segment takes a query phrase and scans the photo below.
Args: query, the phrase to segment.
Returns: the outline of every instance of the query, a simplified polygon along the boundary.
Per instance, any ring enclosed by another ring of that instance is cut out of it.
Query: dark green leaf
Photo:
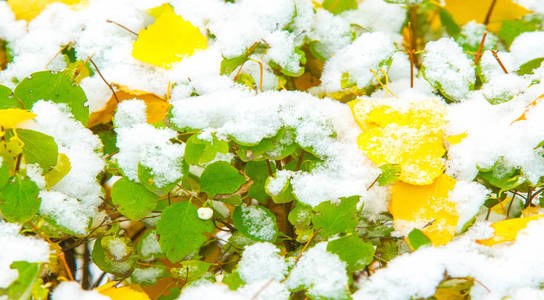
[[[25,129],[16,129],[17,136],[24,143],[23,152],[26,162],[31,164],[36,163],[41,167],[44,173],[48,172],[57,164],[58,154],[58,148],[54,139],[50,136],[36,131]]]
[[[0,190],[7,184],[10,176],[10,172],[7,163],[4,162],[1,156],[0,157]]]
[[[358,5],[356,0],[324,0],[322,4],[323,8],[327,9],[327,10],[336,15],[341,13],[344,11],[353,9],[357,9]]]
[[[38,278],[40,271],[40,267],[41,267],[39,263],[31,263],[24,261],[16,261],[11,264],[11,269],[16,269],[18,272],[18,276],[16,280],[11,283],[7,289],[7,293],[8,299],[12,299],[23,300],[30,299],[34,283]]]
[[[519,70],[515,71],[519,74],[517,75],[525,75],[530,74],[532,73],[534,69],[538,68],[544,60],[544,57],[540,57],[542,58],[537,58],[525,63],[524,64],[520,66]]]
[[[339,233],[344,233],[353,231],[358,222],[356,206],[359,200],[359,195],[346,198],[341,198],[339,203],[332,203],[329,201],[323,202],[313,209],[317,212],[312,219],[313,224],[317,227],[322,229],[322,233],[326,235],[331,235]]]
[[[2,216],[9,222],[24,223],[38,213],[40,206],[42,200],[38,198],[39,188],[33,181],[28,178],[23,178],[17,175],[14,182],[8,183],[2,190],[0,194],[0,211],[2,212]]]
[[[137,220],[142,218],[149,214],[157,205],[159,197],[154,193],[150,191],[140,184],[132,181],[125,177],[123,177],[114,183],[111,193],[112,201],[115,205],[119,205],[118,209],[122,214],[131,219]]]
[[[186,261],[182,261],[179,268],[172,268],[170,271],[173,277],[184,280],[186,282],[191,282],[200,279],[208,270],[211,264],[203,261],[195,260],[188,260]]]
[[[423,246],[430,245],[431,245],[431,240],[420,230],[416,228],[413,228],[408,235],[408,241],[411,247],[414,251]]]
[[[62,73],[53,73],[49,71],[44,71],[31,74],[31,77],[25,79],[18,84],[14,91],[15,96],[21,100],[26,109],[31,109],[34,104],[40,100],[50,100],[56,103],[63,103],[67,104],[75,118],[85,125],[89,117],[89,109],[85,104],[87,100],[86,96],[82,88],[73,84],[71,78]]]
[[[265,183],[269,175],[267,167],[265,161],[249,161],[246,165],[245,172],[248,177],[254,182],[250,187],[248,194],[249,197],[257,200],[262,203],[266,203],[268,196],[265,191]],[[272,172],[275,172],[275,165],[271,164]]]
[[[400,165],[396,164],[385,164],[378,167],[380,168],[382,172],[377,182],[378,185],[381,186],[394,183],[398,181],[400,175],[401,169]]]
[[[136,260],[134,256],[132,256],[128,259],[124,261],[117,262],[109,258],[106,254],[103,248],[102,243],[102,238],[97,238],[94,244],[93,249],[91,254],[92,262],[98,266],[102,271],[114,274],[122,277],[130,275],[134,268]]]
[[[439,16],[442,24],[445,28],[447,33],[451,36],[455,36],[461,32],[461,30],[459,26],[455,21],[453,17],[446,9],[440,7],[439,12]]]
[[[200,179],[201,191],[207,193],[211,198],[218,194],[230,194],[236,192],[246,181],[245,177],[239,173],[237,169],[233,167],[228,163],[224,161],[219,161],[208,165],[202,174]]]
[[[347,263],[347,272],[352,272],[363,269],[366,266],[373,261],[375,251],[372,244],[363,242],[362,240],[355,235],[351,235],[344,237],[328,242],[327,247],[327,251],[338,255],[340,259]]]
[[[260,206],[247,206],[243,204],[235,209],[232,217],[234,225],[240,232],[254,240],[259,241],[265,241],[272,242],[276,240],[278,233],[275,215],[267,208]]]
[[[202,220],[198,217],[197,208],[191,202],[179,202],[173,204],[164,210],[160,219],[157,224],[157,232],[160,237],[159,242],[161,248],[171,262],[178,262],[187,256],[197,252],[201,246],[208,238],[203,233],[212,232],[214,227],[210,220]]]

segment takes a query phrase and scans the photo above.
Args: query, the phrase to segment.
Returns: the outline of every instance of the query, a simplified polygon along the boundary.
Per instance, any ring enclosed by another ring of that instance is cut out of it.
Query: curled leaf
[[[27,110],[20,109],[11,108],[7,109],[0,109],[0,127],[3,127],[5,129],[14,128],[20,123],[27,120],[32,119],[37,115]]]

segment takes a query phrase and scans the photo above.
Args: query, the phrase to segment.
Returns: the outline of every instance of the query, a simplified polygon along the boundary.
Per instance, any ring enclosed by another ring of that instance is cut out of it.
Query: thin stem
[[[508,75],[508,71],[507,70],[500,59],[497,53],[497,51],[493,50],[491,50],[492,53],[495,58],[506,75],[507,73]]]
[[[492,0],[492,2],[488,10],[484,21],[484,25],[488,25],[490,21],[492,13],[496,4],[497,0]]]
[[[272,176],[273,176],[273,173],[270,162],[267,158],[267,160],[264,161],[266,161],[266,165],[268,170],[269,175]]]
[[[380,173],[369,186],[367,189],[367,191],[371,189],[377,182],[381,176],[382,174]]]
[[[120,102],[117,96],[115,91],[112,86],[108,83],[101,73],[97,66],[94,62],[90,56],[88,59],[94,67],[101,78],[106,84],[112,92],[114,97],[118,103]]]
[[[506,214],[507,220],[509,217],[510,211],[516,196],[517,196],[517,191],[514,191],[514,193],[508,206]]]
[[[137,33],[130,29],[114,21],[108,19],[107,21],[106,19],[106,22],[111,23],[118,26],[123,29],[131,33],[137,37],[138,37],[138,33]]]
[[[484,32],[483,36],[478,49],[475,55],[475,59],[474,63],[476,66],[479,62],[482,55],[482,50],[487,36],[487,32]]]
[[[300,169],[301,165],[303,161],[303,157],[305,152],[304,150],[301,150],[301,154],[300,152],[298,159],[295,169],[295,171],[301,170]]]
[[[83,289],[85,290],[89,290],[91,284],[90,279],[90,269],[89,271],[90,263],[90,252],[87,243],[83,243],[84,249],[83,256],[82,275],[81,284]]]

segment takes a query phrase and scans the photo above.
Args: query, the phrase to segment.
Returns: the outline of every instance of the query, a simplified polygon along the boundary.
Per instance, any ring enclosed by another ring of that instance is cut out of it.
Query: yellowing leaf
[[[0,110],[0,127],[3,127],[4,129],[16,127],[20,123],[27,120],[32,119],[37,116],[35,114],[29,111],[21,109],[15,109],[12,108],[8,109],[4,109]]]
[[[465,138],[469,135],[465,132],[463,132],[463,133],[455,135],[453,135],[445,137],[445,138],[449,143],[453,145],[458,144]]]
[[[442,135],[442,129],[445,124],[445,107],[434,99],[411,101],[399,99],[371,99],[367,100],[357,100],[349,103],[356,121],[363,131],[357,141],[360,148],[376,165],[391,164],[397,164],[401,166],[399,179],[407,183],[421,185],[431,184],[443,171],[445,162],[442,157],[445,152]]]
[[[463,25],[473,20],[474,20],[478,23],[483,23],[485,19],[492,1],[458,0],[445,0],[446,4],[445,7],[455,20],[457,24]],[[513,2],[512,0],[498,0],[492,12],[488,29],[494,32],[498,31],[504,20],[515,20],[531,12],[530,11]]]
[[[488,239],[480,240],[476,241],[480,244],[488,246],[493,246],[493,245],[509,241],[514,241],[518,235],[519,231],[525,228],[529,222],[542,218],[544,214],[533,216],[530,217],[509,219],[497,222],[491,224],[491,226],[494,230],[494,236]]]
[[[526,106],[526,107],[522,115],[511,123],[512,124],[519,121],[526,120],[526,116],[529,111],[533,108],[544,98],[544,94],[542,94]]]
[[[136,290],[129,286],[119,287],[120,288],[115,287],[116,281],[112,281],[95,289],[101,294],[109,297],[113,300],[150,300],[149,296],[146,293]]]
[[[169,69],[173,63],[181,61],[183,57],[192,55],[197,50],[207,48],[207,38],[200,33],[199,29],[175,13],[170,5],[162,8],[162,11],[156,19],[155,23],[151,24],[148,28],[140,31],[138,38],[133,45],[133,50],[132,54],[134,58],[163,68]],[[153,14],[159,13],[160,11],[152,11]]]
[[[7,0],[8,4],[14,13],[17,20],[23,20],[30,21],[41,13],[49,4],[57,2],[63,3],[69,5],[73,5],[82,2],[82,0]]]
[[[166,116],[170,107],[170,103],[163,98],[155,94],[143,91],[135,90],[131,90],[124,86],[113,84],[116,88],[116,94],[119,102],[136,98],[145,101],[147,108],[146,112],[147,114],[147,121],[152,124],[163,120]],[[90,128],[100,124],[105,124],[111,122],[117,108],[117,99],[112,95],[104,107],[100,110],[90,114],[87,126]]]
[[[456,232],[459,217],[455,207],[455,203],[448,200],[448,195],[453,189],[456,183],[454,179],[442,173],[432,184],[423,186],[418,186],[400,182],[396,183],[392,188],[392,197],[389,210],[393,216],[395,229],[406,233],[410,232],[413,228],[418,228],[431,240],[432,244],[436,246],[445,244],[451,240]]]

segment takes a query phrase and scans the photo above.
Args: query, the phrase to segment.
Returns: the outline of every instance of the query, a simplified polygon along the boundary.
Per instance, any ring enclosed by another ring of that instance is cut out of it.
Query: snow
[[[171,183],[174,183],[181,179],[182,175],[181,164],[185,145],[171,142],[177,135],[176,131],[168,128],[156,128],[149,124],[145,123],[145,118],[141,117],[145,114],[145,107],[140,99],[120,102],[114,121],[118,127],[114,130],[118,133],[117,140],[117,146],[120,150],[114,157],[126,177],[139,183],[138,174],[139,165],[150,168],[153,176],[154,184],[159,188]],[[133,118],[127,118],[127,115],[133,116]]]
[[[255,95],[247,92],[237,91],[220,92],[197,97],[173,99],[172,115],[171,122],[178,128],[213,130],[218,138],[232,138],[244,144],[255,144],[265,138],[274,136],[281,127],[294,128],[296,136],[295,142],[308,149],[325,161],[310,172],[295,173],[291,181],[294,193],[301,202],[314,206],[324,201],[355,195],[360,195],[369,201],[374,201],[385,210],[388,204],[384,204],[387,191],[382,187],[375,187],[368,191],[366,189],[378,175],[380,171],[361,154],[356,143],[356,138],[360,132],[354,121],[348,106],[325,99],[319,99],[301,92],[266,92]],[[334,189],[328,188],[334,185]]]
[[[544,57],[544,31],[536,31],[532,32],[526,32],[521,34],[515,38],[510,47],[510,51],[518,68],[523,64],[532,60],[538,58]]]
[[[348,283],[348,278],[346,272],[346,264],[339,259],[337,255],[331,253],[326,251],[327,243],[322,241],[305,252],[292,270],[286,282],[286,286],[290,289],[294,289],[302,286],[307,288],[310,295],[317,298],[321,297],[328,298],[334,298],[347,292],[345,287]]]
[[[276,226],[275,221],[272,217],[268,215],[264,209],[260,209],[254,206],[247,206],[244,204],[240,205],[241,217],[245,220],[252,225],[248,228],[249,234],[259,240],[270,240],[274,239],[277,230]]]
[[[474,84],[476,79],[472,63],[459,45],[452,38],[442,38],[438,40],[429,42],[425,46],[422,63],[424,67],[424,77],[436,88],[441,90],[447,95],[452,97],[456,100],[463,100],[467,95],[470,89]]]
[[[276,172],[274,177],[270,177],[268,181],[267,182],[266,189],[269,194],[273,195],[277,195],[281,193],[284,188],[286,188],[286,187],[289,182],[289,180],[293,175],[295,173],[289,170],[279,170]]]
[[[374,80],[375,76],[370,70],[377,72],[380,68],[387,72],[388,65],[390,65],[389,61],[396,50],[396,48],[389,35],[379,32],[374,32],[370,33],[364,33],[350,45],[337,52],[335,56],[328,60],[324,67],[323,73],[321,78],[324,89],[328,92],[336,91],[341,89],[342,76],[346,73],[349,74],[351,80],[355,81],[359,88],[365,88]]]
[[[76,282],[72,281],[66,281],[62,282],[57,286],[52,294],[52,300],[69,300],[73,299],[86,300],[108,300],[111,298],[101,294],[96,291],[92,290],[88,291],[82,289],[80,285]]]
[[[198,212],[198,217],[203,220],[207,220],[211,218],[213,215],[213,209],[208,207],[202,207],[198,209],[197,214]]]
[[[24,236],[19,233],[20,225],[0,221],[0,245],[2,245],[2,253],[0,256],[0,288],[7,288],[18,276],[18,270],[9,268],[12,263],[18,261],[26,261],[32,263],[45,263],[49,261],[50,250],[48,243],[33,237]]]
[[[280,282],[287,274],[287,265],[283,257],[279,255],[280,251],[276,246],[270,243],[260,242],[262,243],[256,243],[245,248],[240,261],[238,263],[237,270],[239,273],[242,280],[248,284],[251,284],[260,281],[265,281],[272,279]]]
[[[506,296],[519,293],[531,293],[527,291],[519,291],[519,287],[532,288],[537,288],[544,279],[544,275],[540,271],[544,265],[544,261],[538,253],[544,250],[544,244],[539,237],[544,227],[543,220],[531,221],[525,230],[521,231],[515,243],[489,247],[477,244],[475,240],[489,237],[492,230],[484,223],[479,223],[472,227],[466,234],[455,239],[447,245],[440,247],[427,247],[410,254],[401,255],[389,262],[387,268],[377,271],[373,276],[359,283],[359,291],[354,294],[354,300],[363,299],[384,299],[388,300],[429,297],[433,295],[438,284],[443,278],[444,272],[453,277],[464,277],[469,276],[477,279],[471,292],[472,299],[501,299]]]

